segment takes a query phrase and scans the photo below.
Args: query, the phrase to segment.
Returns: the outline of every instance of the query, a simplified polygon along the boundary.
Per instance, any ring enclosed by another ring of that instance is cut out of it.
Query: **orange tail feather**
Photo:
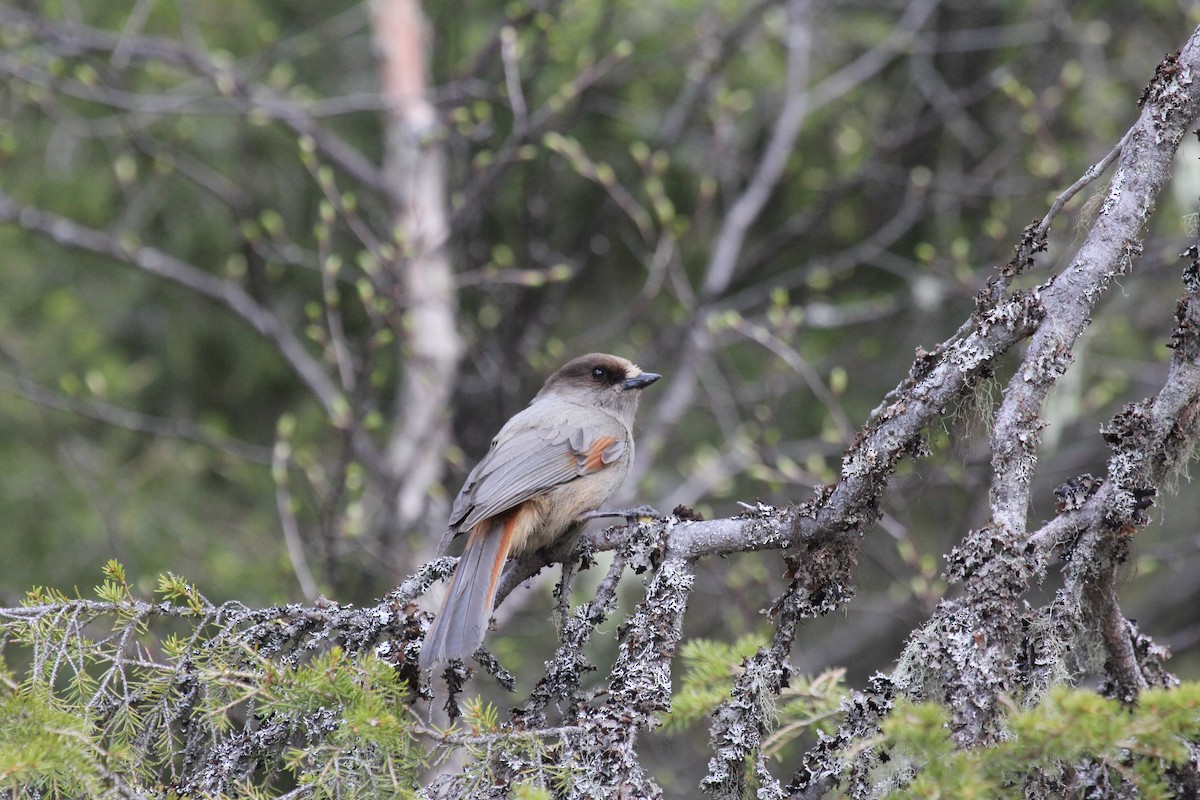
[[[510,551],[519,515],[519,510],[501,517],[484,520],[470,532],[466,546],[451,579],[447,594],[422,647],[419,665],[424,670],[453,659],[466,659],[474,653],[482,643],[493,608],[498,581]]]

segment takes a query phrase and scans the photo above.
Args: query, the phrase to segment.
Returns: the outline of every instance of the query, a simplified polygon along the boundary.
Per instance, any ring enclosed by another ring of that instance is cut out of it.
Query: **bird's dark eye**
[[[606,370],[602,367],[596,367],[592,369],[591,374],[592,378],[598,381],[606,379],[608,374]]]

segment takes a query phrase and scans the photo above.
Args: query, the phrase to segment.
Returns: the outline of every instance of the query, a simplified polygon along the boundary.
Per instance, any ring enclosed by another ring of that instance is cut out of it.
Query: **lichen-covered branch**
[[[1033,290],[1043,314],[995,418],[991,442],[993,474],[991,519],[985,528],[969,534],[950,559],[949,576],[965,585],[967,596],[943,602],[928,625],[913,637],[899,673],[899,686],[905,692],[946,702],[955,710],[951,721],[962,744],[985,743],[992,734],[1000,695],[1018,692],[1028,679],[1014,671],[1023,633],[1019,603],[1039,565],[1029,557],[1030,537],[1025,526],[1042,423],[1041,412],[1045,396],[1071,363],[1074,344],[1091,319],[1093,309],[1115,277],[1128,273],[1141,248],[1139,237],[1168,176],[1175,149],[1200,108],[1200,85],[1191,76],[1200,74],[1200,35],[1194,35],[1180,54],[1165,59],[1144,97],[1141,116],[1128,134],[1098,217],[1069,266]],[[1123,519],[1133,523],[1141,500],[1128,488],[1121,495],[1128,510]],[[1144,485],[1135,490],[1143,498],[1150,489]]]
[[[1143,114],[1127,136],[1101,214],[1069,268],[1035,289],[1044,315],[1000,407],[992,437],[994,475],[992,519],[986,528],[971,533],[951,557],[949,575],[967,586],[966,598],[942,601],[929,623],[914,633],[899,666],[875,705],[888,704],[895,688],[910,697],[938,699],[951,707],[954,734],[962,744],[980,744],[993,735],[1000,696],[1035,697],[1083,666],[1104,666],[1111,694],[1131,701],[1145,685],[1170,685],[1173,679],[1162,667],[1163,653],[1120,614],[1115,595],[1114,573],[1128,551],[1131,533],[1146,525],[1158,484],[1185,465],[1195,440],[1200,399],[1200,366],[1197,359],[1196,250],[1191,247],[1171,345],[1176,351],[1162,389],[1154,400],[1129,405],[1104,432],[1113,451],[1104,480],[1085,475],[1058,489],[1060,515],[1030,535],[1025,528],[1045,394],[1069,365],[1072,345],[1090,320],[1092,309],[1113,278],[1128,271],[1139,249],[1138,238],[1168,173],[1175,148],[1196,117],[1200,95],[1191,77],[1200,74],[1200,35],[1194,35],[1180,54],[1165,59],[1143,99]],[[863,758],[844,764],[821,745],[790,787],[798,798],[865,770]],[[1026,615],[1019,604],[1031,581],[1043,575],[1051,551],[1065,558],[1066,581],[1053,603]],[[843,751],[852,740],[863,740],[875,731],[854,729],[848,721],[838,745]],[[854,796],[872,796],[861,786]]]

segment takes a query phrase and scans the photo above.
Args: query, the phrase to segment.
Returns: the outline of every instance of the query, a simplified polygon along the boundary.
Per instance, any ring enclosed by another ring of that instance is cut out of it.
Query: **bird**
[[[579,517],[603,505],[625,480],[634,456],[633,423],[642,389],[661,379],[659,374],[644,371],[624,357],[593,352],[569,361],[550,376],[528,406],[513,416],[493,438],[489,450],[469,474],[455,500],[437,553],[442,556],[455,536],[467,535],[466,545],[453,573],[443,602],[422,645],[418,663],[422,671],[456,659],[466,659],[481,646],[493,608],[499,577],[508,558],[539,549],[575,533],[584,522]]]

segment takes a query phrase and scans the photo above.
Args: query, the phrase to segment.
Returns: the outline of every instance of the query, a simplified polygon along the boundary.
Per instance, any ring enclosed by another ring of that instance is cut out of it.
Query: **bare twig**
[[[232,64],[217,59],[205,52],[163,37],[142,35],[128,36],[73,23],[53,21],[42,16],[5,7],[0,9],[0,24],[20,30],[33,30],[41,40],[60,48],[67,53],[88,52],[111,54],[120,49],[123,61],[159,61],[191,70],[208,79],[218,91],[244,99],[249,104],[236,113],[245,113],[250,110],[279,120],[295,133],[312,139],[321,155],[363,184],[383,194],[389,189],[378,167],[340,137],[321,127],[304,107],[251,80]],[[192,101],[167,99],[167,107],[155,110],[141,94],[131,98],[128,110],[142,113],[179,114]],[[87,98],[112,103],[121,93],[108,88],[96,88]],[[220,103],[229,108],[228,99]]]
[[[311,603],[316,601],[320,594],[309,566],[294,509],[288,478],[290,455],[290,444],[281,437],[276,443],[273,451],[272,474],[275,484],[275,496],[277,510],[290,562],[302,593],[306,600]]]
[[[521,84],[517,35],[516,30],[511,26],[505,26],[500,30],[501,51],[510,106],[514,117],[514,128],[518,131],[524,130],[528,123],[528,110]]]
[[[124,240],[120,236],[93,229],[61,216],[19,202],[6,193],[0,192],[0,221],[14,223],[26,230],[37,233],[65,246],[105,256],[176,284],[203,298],[213,301],[226,308],[276,347],[281,356],[330,416],[339,416],[340,393],[318,361],[310,355],[275,313],[257,302],[236,284],[216,277],[184,261],[155,248]]]
[[[783,103],[766,148],[749,182],[725,216],[721,231],[714,244],[702,289],[702,296],[709,299],[719,296],[728,286],[734,275],[747,232],[762,210],[782,175],[809,110],[810,92],[807,86],[811,43],[811,4],[794,0],[788,4],[787,50],[788,62]]]
[[[0,372],[0,391],[7,392],[43,407],[76,415],[116,427],[164,438],[174,438],[199,444],[248,462],[266,465],[270,463],[270,452],[268,448],[241,441],[211,432],[189,419],[156,417],[116,406],[94,398],[74,397],[38,384],[25,374],[9,374]]]
[[[835,100],[885,66],[903,50],[937,5],[937,0],[924,0],[910,5],[884,41],[841,70],[814,86],[808,86],[809,30],[813,20],[806,1],[796,0],[788,5],[787,51],[788,61],[784,102],[774,123],[768,143],[750,179],[725,216],[711,251],[700,293],[700,306],[693,314],[693,324],[683,337],[671,382],[660,399],[640,441],[642,451],[657,455],[665,443],[667,433],[692,404],[696,388],[696,372],[709,347],[706,328],[716,300],[726,293],[737,272],[747,234],[782,177],[804,119],[813,110]],[[647,461],[633,466],[631,480],[638,480]]]

